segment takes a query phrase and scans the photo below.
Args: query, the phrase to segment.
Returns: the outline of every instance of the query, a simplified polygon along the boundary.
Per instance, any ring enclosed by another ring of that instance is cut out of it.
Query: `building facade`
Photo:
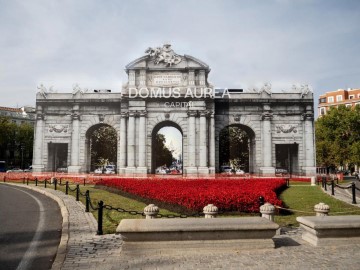
[[[353,107],[357,105],[360,105],[360,89],[352,89],[350,88],[346,90],[344,89],[339,89],[335,91],[327,92],[319,97],[318,114],[320,116],[325,115],[328,110],[332,107],[336,107],[339,105],[344,105],[347,107]]]
[[[271,84],[265,84],[262,88],[245,91],[214,88],[208,81],[210,69],[207,64],[189,55],[177,55],[169,44],[162,47],[149,48],[144,56],[135,60],[126,66],[128,81],[122,88],[121,92],[113,92],[109,90],[85,91],[76,86],[72,93],[59,93],[47,92],[45,87],[41,86],[36,98],[36,121],[33,166],[33,170],[38,172],[55,170],[57,166],[67,167],[70,173],[90,172],[91,164],[90,134],[96,128],[103,125],[112,127],[117,133],[117,173],[127,175],[155,173],[154,137],[162,127],[170,126],[179,130],[182,135],[183,175],[209,175],[219,171],[222,164],[219,155],[222,137],[220,132],[229,127],[239,127],[249,136],[248,149],[248,172],[263,175],[274,175],[276,168],[285,168],[294,173],[305,175],[315,175],[313,107],[313,94],[307,86],[295,87],[278,93],[272,92]]]

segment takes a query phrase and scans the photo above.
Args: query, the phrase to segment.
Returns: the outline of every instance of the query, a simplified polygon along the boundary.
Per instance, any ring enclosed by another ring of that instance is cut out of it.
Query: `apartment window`
[[[336,101],[339,101],[337,102],[342,101],[342,95],[337,95],[336,97]]]
[[[328,103],[330,103],[334,102],[334,97],[328,97]]]
[[[319,101],[319,103],[326,103],[326,98],[320,98]]]
[[[353,99],[354,97],[354,95],[349,95],[349,99]]]
[[[321,108],[320,109],[320,115],[325,115],[326,113],[326,111],[324,107],[323,107]]]

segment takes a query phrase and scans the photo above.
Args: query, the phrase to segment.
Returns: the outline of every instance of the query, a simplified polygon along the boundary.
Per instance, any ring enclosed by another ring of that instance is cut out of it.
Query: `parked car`
[[[32,165],[31,165],[26,169],[25,168],[24,172],[32,172]]]
[[[7,170],[6,173],[11,173],[11,172],[15,173],[19,173],[23,172],[23,170],[19,168],[12,168],[14,169]]]
[[[235,174],[240,175],[244,175],[245,173],[246,172],[240,169],[237,169],[235,172]]]
[[[94,170],[94,173],[97,174],[102,174],[103,171],[102,168],[98,168]]]
[[[220,167],[221,172],[226,173],[232,173],[232,168],[229,166],[221,166],[221,169]]]
[[[67,173],[68,171],[67,167],[61,167],[57,169],[57,172],[60,173]]]

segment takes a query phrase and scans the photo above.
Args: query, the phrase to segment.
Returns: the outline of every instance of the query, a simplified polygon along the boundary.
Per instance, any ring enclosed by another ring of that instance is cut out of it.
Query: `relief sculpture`
[[[290,125],[292,124],[288,125],[285,124],[281,125],[276,125],[276,132],[279,133],[289,133],[294,132],[292,133],[297,133],[297,125]]]
[[[51,133],[55,132],[56,133],[67,133],[69,128],[69,126],[67,125],[53,124],[55,125],[49,125],[49,132]]]

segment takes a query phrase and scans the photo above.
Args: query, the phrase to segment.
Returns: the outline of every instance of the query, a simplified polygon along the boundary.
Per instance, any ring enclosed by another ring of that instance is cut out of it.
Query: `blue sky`
[[[360,1],[344,1],[321,0],[315,1],[299,0],[215,1],[211,0],[181,1],[163,1],[151,0],[145,1],[79,0],[75,1],[63,0],[26,1],[8,0],[0,0],[0,106],[12,106],[35,105],[36,86],[42,83],[47,87],[52,86],[60,92],[70,92],[75,83],[85,88],[104,88],[119,91],[127,78],[124,69],[125,65],[137,58],[143,56],[147,47],[160,46],[164,43],[170,43],[177,54],[189,54],[207,63],[212,68],[208,80],[217,87],[239,87],[246,88],[268,82],[272,83],[274,89],[289,89],[293,83],[309,83],[314,90],[316,100],[321,93],[342,88],[360,88]]]

